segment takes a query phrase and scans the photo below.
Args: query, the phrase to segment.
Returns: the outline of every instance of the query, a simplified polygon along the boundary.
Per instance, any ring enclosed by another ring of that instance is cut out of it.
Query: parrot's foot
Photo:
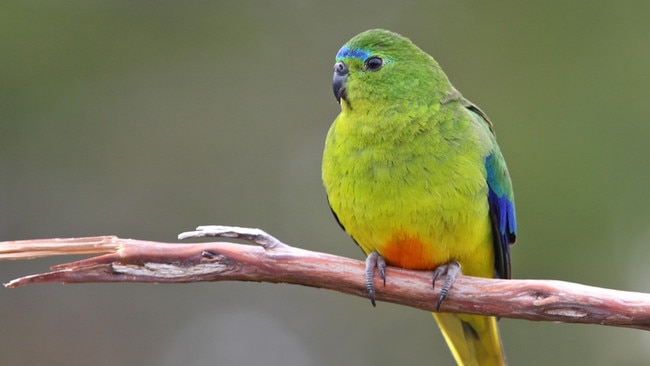
[[[376,307],[375,300],[374,273],[375,268],[377,268],[379,272],[380,277],[385,285],[386,281],[386,263],[383,257],[377,252],[373,250],[367,257],[365,263],[365,269],[366,285],[372,305]]]
[[[441,290],[440,295],[436,304],[436,311],[438,311],[443,301],[446,299],[450,289],[454,282],[457,275],[462,274],[461,267],[459,263],[455,261],[451,261],[451,262],[441,265],[435,268],[432,281],[432,284],[435,288],[435,282],[439,276],[446,274],[445,281]]]

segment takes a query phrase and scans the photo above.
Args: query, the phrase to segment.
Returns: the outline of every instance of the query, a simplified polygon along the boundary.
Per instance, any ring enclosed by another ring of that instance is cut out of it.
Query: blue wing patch
[[[495,160],[492,153],[486,158],[485,165],[487,173],[489,211],[493,229],[495,257],[495,269],[498,277],[507,279],[511,278],[510,252],[509,246],[515,242],[516,238],[516,223],[514,202],[512,198],[510,178],[504,164],[500,164]]]

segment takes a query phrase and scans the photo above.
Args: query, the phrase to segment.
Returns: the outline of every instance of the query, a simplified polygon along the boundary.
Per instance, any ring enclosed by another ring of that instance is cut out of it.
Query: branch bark
[[[295,284],[327,289],[367,298],[363,262],[334,255],[300,249],[286,244],[258,229],[216,226],[203,226],[194,231],[181,234],[178,238],[203,237],[238,238],[258,245],[249,245],[227,242],[194,243],[190,244],[166,243],[120,238],[113,236],[59,239],[46,239],[0,242],[0,259],[28,259],[56,255],[97,254],[101,255],[51,267],[50,272],[22,277],[6,283],[5,287],[12,288],[35,284],[56,283],[121,282],[178,283],[209,281],[248,281]],[[597,324],[650,330],[650,294],[613,290],[560,281],[546,280],[505,280],[458,276],[448,297],[442,304],[440,312],[448,312],[491,315],[507,318],[574,323]],[[376,275],[376,299],[434,312],[443,277],[432,287],[430,272],[410,271],[388,266],[385,287]]]

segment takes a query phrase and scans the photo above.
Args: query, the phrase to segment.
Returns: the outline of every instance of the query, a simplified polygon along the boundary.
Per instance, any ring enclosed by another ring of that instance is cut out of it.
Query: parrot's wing
[[[495,254],[495,269],[498,277],[507,279],[511,278],[510,251],[509,246],[515,242],[516,238],[516,231],[515,210],[510,180],[506,167],[500,152],[496,151],[489,155],[486,159],[485,164],[487,172],[488,193],[488,197],[490,217],[493,229],[493,242]]]
[[[493,230],[493,238],[495,257],[495,269],[497,277],[511,279],[510,250],[509,246],[516,241],[516,223],[514,201],[511,180],[503,157],[496,143],[492,124],[486,114],[476,106],[464,98],[462,104],[477,117],[481,123],[485,123],[492,133],[493,148],[490,154],[486,157],[485,164],[487,175],[489,211]]]

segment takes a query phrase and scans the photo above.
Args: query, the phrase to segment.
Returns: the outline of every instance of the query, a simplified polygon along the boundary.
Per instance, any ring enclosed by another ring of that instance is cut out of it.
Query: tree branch
[[[357,260],[292,247],[257,229],[216,226],[203,226],[194,231],[181,234],[178,238],[205,237],[238,238],[258,245],[250,245],[222,242],[184,244],[125,239],[112,236],[60,239],[46,239],[0,242],[0,259],[27,259],[57,255],[102,254],[94,257],[51,267],[51,272],[22,277],[5,284],[9,288],[41,283],[134,282],[175,283],[210,281],[248,281],[296,284],[332,290],[367,298],[364,276],[364,263]],[[597,324],[650,330],[650,294],[613,290],[560,281],[542,280],[505,280],[459,276],[439,311],[488,315],[526,320]],[[434,311],[443,277],[432,290],[431,272],[410,271],[388,266],[386,286],[377,277],[375,285],[377,300],[404,305],[428,311]]]

